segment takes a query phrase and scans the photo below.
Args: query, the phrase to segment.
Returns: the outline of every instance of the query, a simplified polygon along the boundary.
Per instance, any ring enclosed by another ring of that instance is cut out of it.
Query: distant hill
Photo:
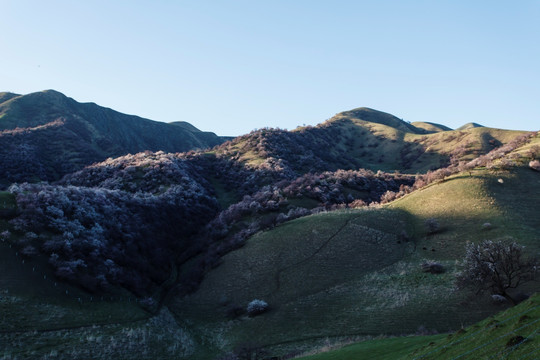
[[[422,129],[429,133],[445,131],[452,131],[452,129],[446,126],[439,124],[428,122],[414,122],[410,124],[419,129]]]
[[[362,107],[351,110],[342,112],[336,115],[333,119],[338,119],[345,118],[351,120],[360,120],[369,122],[382,124],[402,131],[407,132],[419,133],[418,129],[406,122],[390,114],[369,108],[366,107]]]
[[[457,130],[466,130],[474,128],[483,127],[485,127],[484,126],[477,123],[471,122],[472,123],[468,123],[458,128]]]
[[[203,132],[185,122],[168,124],[122,113],[90,103],[80,103],[56,91],[48,90],[26,95],[20,95],[9,93],[0,93],[0,183],[7,183],[15,181],[55,180],[66,174],[80,169],[87,165],[112,157],[149,150],[151,151],[182,152],[194,149],[208,148],[221,143],[225,140],[210,132]]]
[[[340,169],[354,169],[363,168],[372,170],[395,171],[411,173],[422,173],[448,165],[452,161],[461,161],[470,160],[512,140],[524,132],[493,129],[481,127],[453,131],[443,125],[431,124],[416,127],[390,114],[367,108],[360,108],[339,113],[330,119],[316,126],[301,127],[291,131],[276,129],[261,129],[236,138],[214,149],[218,155],[225,156],[257,169],[280,169],[291,172],[297,175],[310,172],[333,171]]]

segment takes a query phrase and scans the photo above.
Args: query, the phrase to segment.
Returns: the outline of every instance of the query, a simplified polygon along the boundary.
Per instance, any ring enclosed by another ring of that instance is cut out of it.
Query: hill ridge
[[[328,121],[331,121],[341,119],[360,120],[368,122],[376,123],[388,126],[404,132],[421,133],[418,129],[407,122],[391,114],[367,107],[361,107],[341,112],[337,114]]]
[[[0,149],[0,186],[14,182],[46,180],[51,181],[57,180],[66,174],[81,169],[85,166],[113,157],[144,151],[184,152],[195,149],[205,149],[222,143],[226,140],[211,132],[203,132],[193,126],[180,126],[143,118],[135,115],[129,115],[92,103],[81,103],[55,90],[46,90],[25,95],[2,93],[4,101],[0,105],[0,131],[9,131],[1,137],[2,145]],[[16,130],[40,128],[40,131],[11,131]],[[45,126],[54,122],[57,126]]]

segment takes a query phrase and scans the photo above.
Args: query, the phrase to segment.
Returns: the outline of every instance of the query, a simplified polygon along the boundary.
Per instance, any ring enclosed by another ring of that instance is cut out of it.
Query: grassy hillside
[[[276,129],[262,129],[237,138],[216,148],[214,153],[239,161],[257,169],[276,168],[292,171],[298,174],[331,170],[364,168],[372,170],[397,171],[412,173],[422,173],[448,165],[451,161],[458,162],[472,159],[512,140],[524,132],[509,131],[486,128],[471,128],[453,131],[441,125],[423,123],[416,127],[389,114],[366,108],[360,108],[340,113],[316,127],[302,127],[290,132]]]
[[[87,165],[113,157],[149,150],[154,151],[179,152],[212,147],[225,141],[212,133],[200,131],[193,126],[163,123],[121,113],[90,103],[79,103],[55,91],[49,90],[25,95],[3,93],[0,105],[0,179],[0,185],[16,181],[56,180],[65,174],[78,170]]]
[[[454,359],[459,358],[492,359],[496,358],[507,359],[537,359],[540,352],[540,337],[538,333],[540,329],[540,295],[537,294],[521,304],[464,329],[460,330],[441,339],[434,339],[434,341],[409,355],[410,358],[419,359]]]
[[[540,295],[536,294],[528,300],[515,307],[499,313],[473,325],[449,334],[426,336],[402,337],[365,341],[332,351],[322,351],[318,354],[299,358],[303,360],[337,360],[370,358],[394,360],[403,359],[473,359],[537,359],[540,351],[540,337],[538,333],[540,329]]]
[[[439,124],[428,122],[414,122],[410,124],[419,129],[422,129],[429,133],[445,131],[452,131],[452,129],[446,126]]]
[[[446,335],[440,335],[418,336],[408,336],[385,338],[373,340],[368,340],[358,343],[341,347],[336,350],[327,350],[328,348],[320,349],[317,354],[300,357],[296,359],[309,360],[336,360],[359,359],[396,360],[401,359],[403,360],[411,358],[410,353],[435,341],[443,339]]]
[[[457,128],[457,130],[467,130],[473,128],[483,127],[483,125],[473,122],[462,125],[461,127]]]
[[[533,254],[540,249],[540,228],[537,204],[540,200],[540,175],[528,168],[516,168],[510,171],[495,173],[477,169],[471,176],[461,174],[431,185],[382,208],[342,211],[315,215],[295,220],[252,237],[244,247],[225,256],[220,266],[208,274],[197,292],[184,298],[179,298],[170,306],[173,313],[196,333],[206,345],[206,350],[217,353],[247,344],[254,348],[263,348],[275,355],[313,346],[323,339],[385,334],[412,334],[420,328],[444,332],[456,329],[482,319],[500,310],[488,297],[477,297],[465,291],[457,291],[453,285],[466,242],[512,236]],[[244,308],[252,299],[264,299],[270,306],[270,312],[252,318],[242,315],[230,318],[231,309]],[[426,261],[437,261],[446,268],[446,273],[437,275],[422,272],[420,265]],[[438,233],[428,235],[424,222],[427,218],[436,218],[442,227]],[[537,284],[533,284],[524,291],[537,290]]]

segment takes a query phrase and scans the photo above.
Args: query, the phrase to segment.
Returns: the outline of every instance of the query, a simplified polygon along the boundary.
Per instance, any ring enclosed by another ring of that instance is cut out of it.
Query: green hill
[[[474,128],[483,127],[483,125],[476,123],[472,122],[463,125],[456,130],[466,130]]]
[[[410,173],[424,173],[447,165],[452,161],[456,162],[470,160],[510,141],[525,132],[480,128],[471,128],[466,130],[442,131],[427,133],[425,129],[415,127],[389,114],[366,108],[360,108],[340,113],[325,122],[313,127],[304,127],[289,131],[274,129],[262,129],[237,138],[214,149],[215,154],[227,157],[256,169],[267,168],[279,168],[299,174],[311,172],[334,171],[338,169],[354,169],[363,168],[372,170],[395,171]]]
[[[540,350],[540,337],[538,333],[540,317],[540,295],[536,294],[528,300],[515,307],[499,313],[473,325],[453,333],[440,335],[399,337],[365,341],[352,345],[346,346],[338,350],[326,352],[300,358],[304,360],[337,360],[371,358],[394,360],[403,359],[454,359],[459,358],[470,359],[536,359]]]
[[[24,95],[18,95],[2,92],[0,108],[0,184],[18,181],[56,180],[68,173],[78,170],[87,165],[113,157],[149,150],[153,151],[180,152],[211,147],[225,141],[212,133],[200,131],[192,126],[168,124],[123,114],[91,103],[80,103],[52,90]]]
[[[347,119],[353,121],[365,121],[385,125],[403,132],[421,133],[416,127],[390,114],[364,107],[360,107],[352,110],[341,112],[328,121],[331,121],[329,122],[343,119]]]
[[[425,130],[427,133],[431,133],[445,131],[452,131],[452,129],[446,126],[439,124],[428,122],[414,122],[410,124],[417,128]]]
[[[295,220],[252,237],[244,247],[223,257],[221,265],[207,274],[198,291],[174,302],[170,309],[200,337],[202,343],[213,344],[215,353],[248,344],[253,348],[262,348],[273,354],[285,354],[291,351],[314,346],[327,338],[340,339],[348,337],[387,334],[391,335],[415,333],[420,328],[447,332],[482,319],[498,311],[499,307],[493,304],[488,296],[479,298],[465,291],[455,291],[454,282],[466,242],[510,236],[526,246],[529,252],[535,254],[540,248],[540,228],[537,205],[540,200],[540,180],[538,173],[526,168],[516,168],[510,171],[493,174],[485,170],[477,170],[470,176],[461,174],[413,193],[382,208],[324,213]],[[244,308],[252,299],[264,299],[270,306],[269,312],[253,318],[240,316],[232,320],[226,314],[235,308]],[[446,268],[446,273],[437,275],[422,272],[420,265],[427,261],[437,261]],[[429,236],[423,222],[434,216],[442,226],[440,232]],[[527,291],[539,290],[534,283]]]

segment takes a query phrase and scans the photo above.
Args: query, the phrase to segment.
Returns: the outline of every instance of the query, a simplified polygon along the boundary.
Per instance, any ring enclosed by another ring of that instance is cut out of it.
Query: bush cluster
[[[11,221],[17,231],[26,235],[20,238],[19,245],[30,255],[37,251],[47,256],[58,276],[81,285],[90,290],[107,289],[109,285],[121,285],[139,294],[143,294],[155,285],[164,281],[177,252],[193,249],[198,245],[188,240],[216,214],[217,206],[215,199],[207,195],[203,189],[193,184],[189,192],[183,187],[172,186],[159,195],[144,193],[133,194],[119,190],[39,184],[12,185],[9,190],[15,194],[21,215]]]
[[[247,314],[250,316],[255,316],[263,313],[267,311],[268,311],[269,307],[268,303],[266,301],[258,299],[253,299],[247,306]]]

